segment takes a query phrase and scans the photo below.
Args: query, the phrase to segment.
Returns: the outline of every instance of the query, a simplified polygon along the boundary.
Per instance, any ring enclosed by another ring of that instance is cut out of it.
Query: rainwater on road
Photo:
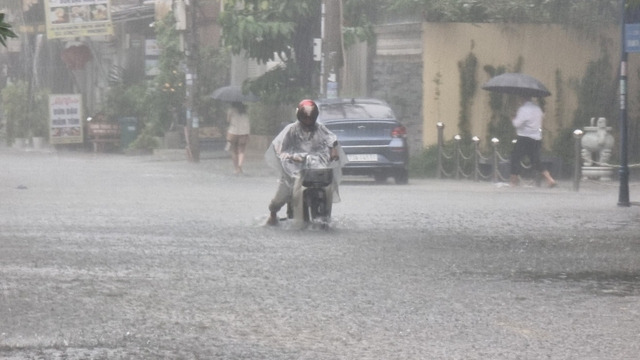
[[[340,189],[342,202],[334,205],[331,230],[295,230],[286,226],[264,227],[268,204],[277,187],[275,176],[258,157],[247,160],[245,176],[234,176],[230,159],[213,157],[192,165],[185,160],[169,161],[155,157],[65,152],[29,152],[4,149],[0,154],[0,359],[509,359],[640,359],[640,206],[617,207],[617,186],[585,183],[576,194],[567,179],[554,189],[527,187],[514,189],[485,182],[410,179],[410,185],[378,184],[368,179],[346,178]],[[637,198],[640,187],[632,183],[631,198]]]

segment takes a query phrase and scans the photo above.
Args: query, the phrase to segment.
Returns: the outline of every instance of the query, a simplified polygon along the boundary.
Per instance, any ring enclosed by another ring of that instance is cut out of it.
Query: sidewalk
[[[519,188],[511,188],[504,182],[493,183],[489,181],[481,181],[477,182],[467,179],[456,180],[450,179],[419,178],[411,177],[408,185],[444,188],[458,188],[462,187],[476,191],[515,191],[519,192],[542,191],[554,191],[560,193],[573,192],[573,179],[559,179],[557,188],[549,189],[544,186],[537,187],[530,181],[525,181]],[[144,161],[159,162],[188,163],[186,149],[155,149],[152,155],[128,155],[120,153],[100,153],[96,154],[90,151],[76,150],[64,150],[60,151],[49,145],[39,149],[30,148],[17,149],[1,144],[0,153],[12,154],[73,155],[104,157],[120,157]],[[233,175],[233,169],[230,154],[222,149],[201,151],[199,164],[202,171]],[[263,158],[264,152],[258,149],[249,149],[246,155],[244,168],[246,176],[269,177],[275,176],[274,171],[268,167]],[[606,192],[615,195],[619,188],[619,182],[615,180],[605,182],[589,180],[581,180],[578,192]],[[382,184],[376,184],[371,178],[360,176],[344,176],[342,185],[350,185],[357,184],[379,186],[395,186],[392,179]],[[631,179],[629,184],[630,200],[634,206],[640,204],[640,182]]]

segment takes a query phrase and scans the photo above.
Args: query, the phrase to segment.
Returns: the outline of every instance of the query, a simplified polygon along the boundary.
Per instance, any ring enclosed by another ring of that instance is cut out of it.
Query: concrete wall
[[[569,79],[581,80],[589,61],[600,58],[603,42],[607,47],[612,63],[611,75],[615,77],[619,63],[619,29],[615,28],[602,32],[599,39],[589,38],[576,31],[553,25],[512,25],[490,24],[436,23],[423,23],[423,75],[424,91],[422,95],[423,107],[423,138],[425,147],[437,143],[436,123],[441,122],[445,124],[444,138],[449,140],[458,133],[458,119],[460,108],[460,76],[457,63],[466,58],[471,50],[478,59],[477,79],[478,89],[474,98],[471,113],[472,134],[480,137],[484,141],[491,112],[489,105],[489,93],[479,88],[490,78],[482,68],[486,65],[499,66],[504,65],[513,67],[521,56],[524,61],[522,71],[538,79],[545,84],[552,94],[556,92],[555,85],[555,73],[557,69],[561,70],[566,86],[564,90],[566,108],[563,113],[572,118],[577,102],[575,91],[569,86]],[[553,96],[547,98],[546,109],[545,133],[552,137],[558,127],[554,122],[554,100]],[[434,81],[438,73],[442,84],[437,87]],[[546,135],[545,147],[553,141]],[[635,75],[635,70],[630,70],[631,75]],[[634,78],[630,83],[637,82]]]
[[[401,123],[407,128],[407,138],[409,143],[410,151],[413,154],[422,150],[423,131],[422,102],[422,63],[419,61],[400,61],[400,58],[379,57],[374,62],[374,66],[372,88],[372,97],[384,100],[388,102]]]
[[[421,33],[421,24],[417,23],[378,26],[375,30],[377,37],[375,56],[373,62],[371,85],[371,97],[387,101],[394,111],[399,120],[407,129],[407,137],[411,153],[414,154],[421,151],[423,147],[423,117],[422,113],[423,91],[423,80],[422,76],[423,68]]]

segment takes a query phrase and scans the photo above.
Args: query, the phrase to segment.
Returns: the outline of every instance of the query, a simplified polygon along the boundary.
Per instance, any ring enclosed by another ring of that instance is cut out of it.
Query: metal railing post
[[[493,182],[496,183],[498,182],[499,176],[498,178],[499,173],[498,164],[499,164],[498,157],[498,152],[497,147],[499,143],[499,139],[495,138],[492,138],[491,140],[493,148]]]
[[[458,180],[460,179],[460,142],[461,138],[459,134],[454,136],[455,144],[455,150],[454,148],[455,154],[455,179]]]
[[[581,130],[578,129],[573,132],[574,142],[574,165],[573,186],[573,190],[577,192],[579,188],[581,176],[581,165],[582,161],[581,156],[581,140],[583,133]]]
[[[443,133],[444,125],[442,122],[438,122],[437,125],[437,145],[438,149],[437,162],[437,170],[436,177],[437,179],[441,179],[442,175],[442,160],[443,142],[444,144],[443,137]]]
[[[476,136],[475,136],[471,139],[474,143],[474,181],[477,182],[479,181],[479,145],[480,139]]]

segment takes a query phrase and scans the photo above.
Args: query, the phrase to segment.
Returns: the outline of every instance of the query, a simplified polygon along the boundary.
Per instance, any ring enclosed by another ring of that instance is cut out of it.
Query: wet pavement
[[[347,177],[341,188],[342,202],[333,206],[334,221],[330,230],[294,230],[286,225],[263,227],[269,202],[278,184],[259,156],[248,159],[245,176],[233,176],[230,160],[221,153],[205,156],[198,165],[163,157],[36,151],[1,150],[0,157],[0,358],[7,359],[480,359],[639,359],[640,347],[640,206],[617,207],[617,184],[583,183],[579,192],[573,192],[567,179],[554,189],[527,187],[514,189],[486,182],[411,179],[409,185],[379,184],[367,179]],[[631,201],[637,200],[640,185],[631,183]]]

